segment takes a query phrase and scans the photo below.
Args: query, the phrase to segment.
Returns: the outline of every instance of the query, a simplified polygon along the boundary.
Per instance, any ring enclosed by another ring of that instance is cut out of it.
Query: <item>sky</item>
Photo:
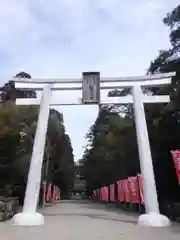
[[[163,25],[162,19],[165,15],[179,4],[179,0],[128,0],[124,1],[120,0],[55,0],[51,1],[45,0],[0,0],[0,73],[1,85],[17,73],[21,71],[28,72],[34,78],[81,78],[81,72],[90,71],[100,71],[102,77],[117,77],[145,75],[147,69],[150,63],[157,55],[159,50],[169,48],[168,33],[167,27]],[[97,106],[78,106],[69,107],[61,106],[55,108],[64,114],[64,120],[67,133],[71,136],[72,144],[76,161],[81,157],[84,150],[82,147],[86,144],[85,135],[97,116]],[[81,92],[59,92],[52,96],[60,101],[69,102],[81,98]]]

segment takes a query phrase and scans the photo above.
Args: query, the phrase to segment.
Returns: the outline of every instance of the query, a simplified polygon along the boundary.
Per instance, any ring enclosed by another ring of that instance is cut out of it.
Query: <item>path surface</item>
[[[151,228],[141,227],[137,225],[137,215],[131,215],[119,210],[103,204],[96,204],[81,200],[74,200],[69,201],[63,201],[60,203],[54,203],[47,207],[42,211],[45,217],[45,225],[36,227],[22,227],[12,226],[12,220],[4,223],[0,223],[0,239],[3,240],[75,240],[115,240],[119,239],[126,240],[161,240],[159,239],[168,240],[176,240],[180,238],[180,224],[174,224],[170,227],[166,228]]]

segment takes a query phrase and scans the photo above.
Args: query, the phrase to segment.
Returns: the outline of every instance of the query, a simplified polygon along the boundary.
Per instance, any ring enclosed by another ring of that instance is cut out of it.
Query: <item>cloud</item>
[[[169,48],[168,33],[167,28],[163,25],[162,20],[166,13],[170,11],[179,4],[179,0],[175,0],[171,1],[167,0],[128,0],[124,1],[114,0],[55,0],[51,1],[45,0],[2,0],[0,3],[0,34],[1,38],[0,45],[0,75],[3,81],[13,76],[18,72],[22,70],[29,72],[34,77],[79,77],[82,70],[83,71],[93,70],[100,71],[102,76],[122,76],[143,75],[148,67],[151,60],[156,56],[159,49],[165,48]],[[68,110],[64,108],[67,128],[72,132],[73,142],[75,146],[83,142],[83,136],[89,126],[93,121],[98,112],[94,108],[85,110],[82,106],[81,109],[73,108]],[[82,151],[80,146],[75,152],[77,159]],[[75,118],[78,123],[73,126]],[[82,108],[85,114],[82,113]]]
[[[16,68],[29,70],[33,75],[37,76],[77,76],[81,70],[92,69],[101,70],[103,75],[123,75],[128,74],[129,61],[134,62],[131,66],[134,74],[139,73],[143,74],[149,63],[149,59],[155,55],[157,49],[168,46],[167,36],[167,32],[162,23],[162,19],[165,13],[179,2],[175,0],[170,5],[167,0],[141,0],[137,1],[129,0],[125,2],[114,0],[109,1],[107,0],[74,0],[62,1],[58,0],[50,1],[34,0],[28,1],[12,0],[10,1],[1,1],[0,6],[0,32],[3,37],[0,44],[0,51],[4,53],[5,50],[11,61]],[[137,55],[141,56],[143,61],[136,61]],[[160,34],[164,41],[158,41]],[[148,46],[151,45],[151,50]]]

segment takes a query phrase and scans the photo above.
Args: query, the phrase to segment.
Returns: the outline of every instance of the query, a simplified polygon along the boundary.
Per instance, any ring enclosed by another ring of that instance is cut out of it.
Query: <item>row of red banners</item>
[[[128,177],[127,179],[121,180],[117,182],[117,200],[121,202],[130,203],[139,203],[144,204],[144,196],[143,192],[142,177],[140,173],[139,175],[132,177]],[[105,201],[109,201],[107,200],[114,201],[116,200],[115,193],[115,184],[111,184],[109,187],[105,186],[99,189],[94,190],[93,192],[92,199],[96,200]]]
[[[132,203],[139,203],[144,204],[144,195],[143,191],[142,178],[141,174],[138,175],[134,177],[128,177],[127,179],[121,180],[117,182],[117,200],[121,202]],[[96,200],[107,201],[115,201],[115,184],[111,184],[109,187],[105,186],[99,189],[94,190],[93,193],[92,198]],[[180,150],[172,150],[171,153],[173,159],[177,177],[179,185],[180,185]]]
[[[47,202],[55,201],[60,200],[60,189],[55,185],[50,184],[52,183],[47,184],[44,180],[43,185],[43,191],[44,201]]]
[[[173,150],[175,151],[171,151],[172,159],[173,157],[174,164],[176,171],[176,173],[179,185],[180,185],[180,150]]]

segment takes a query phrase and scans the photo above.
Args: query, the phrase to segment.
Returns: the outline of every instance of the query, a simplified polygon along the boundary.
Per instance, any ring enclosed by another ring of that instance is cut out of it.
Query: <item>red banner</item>
[[[56,191],[57,189],[55,184],[53,187],[52,200],[53,201],[54,201],[56,200],[56,196],[57,192]]]
[[[130,177],[128,178],[130,189],[130,193],[131,203],[139,203],[139,195],[138,186],[137,177]]]
[[[101,187],[100,190],[100,201],[103,201],[104,196],[103,193],[103,187]]]
[[[59,187],[57,187],[58,190],[57,199],[58,200],[62,199],[61,198],[61,191]]]
[[[103,188],[100,188],[100,201],[104,200],[103,199]]]
[[[108,188],[109,187],[105,186],[103,187],[102,188],[102,200],[104,201],[108,201]]]
[[[112,184],[110,186],[110,201],[115,201],[115,186],[116,185]]]
[[[56,193],[55,198],[56,202],[58,200],[60,200],[60,190],[58,186],[56,186]]]
[[[100,188],[99,191],[99,199],[101,202],[102,198],[102,188]]]
[[[129,198],[131,197],[130,192],[130,187],[128,179],[124,179],[123,182],[123,187],[125,195],[125,202],[130,203],[131,199]]]
[[[118,201],[123,202],[125,202],[125,196],[123,186],[123,180],[117,182],[118,186]]]
[[[176,168],[176,173],[178,180],[179,186],[180,184],[180,150],[174,150],[176,151],[171,151],[172,157],[174,162],[175,170]]]
[[[138,180],[140,195],[140,200],[141,204],[144,204],[144,193],[143,189],[142,176],[141,174],[138,174]]]
[[[47,195],[46,196],[46,200],[47,202],[51,201],[52,191],[51,192],[52,184],[49,184],[48,187]]]

